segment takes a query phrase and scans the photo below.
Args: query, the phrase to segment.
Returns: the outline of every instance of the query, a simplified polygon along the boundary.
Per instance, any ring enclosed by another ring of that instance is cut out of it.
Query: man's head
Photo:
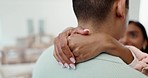
[[[124,25],[125,22],[127,17],[127,13],[129,6],[129,1],[127,0],[73,0],[73,5],[74,11],[78,20],[79,23],[79,21],[84,22],[86,22],[90,21],[96,24],[101,25],[99,24],[104,24],[110,22],[110,23],[114,23],[113,26],[114,24],[116,28],[116,24],[117,25],[119,25],[119,26]],[[120,27],[117,27],[117,29],[118,28]]]
[[[108,15],[110,12],[112,8],[115,1],[116,0],[73,0],[73,5],[74,11],[78,19],[78,20],[82,20],[86,21],[85,20],[87,21],[88,19],[95,20],[99,22],[101,22],[105,20],[106,18],[107,20]],[[127,2],[126,4],[127,9],[128,7],[128,1],[126,1]]]

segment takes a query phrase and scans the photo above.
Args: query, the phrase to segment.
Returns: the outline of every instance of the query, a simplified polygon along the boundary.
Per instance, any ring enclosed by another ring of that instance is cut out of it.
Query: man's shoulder
[[[44,60],[45,58],[48,62],[48,60],[53,58],[53,56],[54,46],[51,46],[49,47],[43,51],[43,52],[40,56],[37,61],[37,63],[40,62],[44,62]]]
[[[45,71],[51,70],[46,68],[50,68],[49,67],[51,63],[51,62],[55,61],[54,57],[53,56],[54,46],[50,46],[50,47],[43,51],[43,52],[38,59],[35,65],[33,72],[33,78],[45,78],[41,76],[43,76],[43,74],[48,73]],[[53,61],[53,59],[54,59],[54,60]],[[42,73],[42,74],[41,75],[41,73]]]
[[[94,61],[98,60],[98,63],[100,61],[111,62],[112,63],[125,64],[119,57],[117,57],[104,53],[101,54],[95,58],[88,61],[86,62]],[[53,55],[54,50],[54,46],[51,46],[45,50],[41,55],[38,60],[37,63],[40,62],[38,63],[43,62],[45,61],[45,59],[49,61],[49,59],[51,63],[51,61],[55,61],[55,59]],[[85,63],[85,62],[84,61],[84,63]]]
[[[76,70],[63,69],[60,65],[58,65],[56,60],[55,59],[53,55],[54,47],[52,46],[50,47],[44,51],[38,60],[34,69],[33,76],[33,78],[50,78],[48,77],[55,78],[60,78],[58,77],[65,78],[92,78],[90,77],[96,78],[100,77],[101,78],[145,78],[144,75],[143,75],[137,71],[131,68],[127,65],[118,62],[122,61],[117,57],[111,56],[106,54],[102,54],[99,56],[93,59],[76,65]],[[113,60],[110,60],[111,59]]]
[[[105,61],[106,61],[114,63],[126,64],[127,63],[123,62],[124,61],[120,58],[106,53],[103,53],[101,54],[94,59]]]
[[[41,59],[47,58],[46,59],[53,56],[54,46],[51,46],[49,47],[43,51],[43,52],[39,58],[38,61]]]

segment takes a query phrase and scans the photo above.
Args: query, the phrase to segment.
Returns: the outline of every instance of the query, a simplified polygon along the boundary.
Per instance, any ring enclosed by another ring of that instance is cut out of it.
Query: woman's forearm
[[[105,52],[112,55],[119,57],[127,64],[130,64],[133,60],[134,58],[132,54],[128,48],[127,48],[118,41],[115,39],[111,37],[107,36],[106,37],[108,38],[107,42],[103,45],[104,49],[103,47],[104,51]]]

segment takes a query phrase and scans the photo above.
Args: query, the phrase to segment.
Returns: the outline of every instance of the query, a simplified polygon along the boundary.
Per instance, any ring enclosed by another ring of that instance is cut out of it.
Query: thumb
[[[73,32],[76,34],[87,35],[89,34],[89,29],[77,29]]]

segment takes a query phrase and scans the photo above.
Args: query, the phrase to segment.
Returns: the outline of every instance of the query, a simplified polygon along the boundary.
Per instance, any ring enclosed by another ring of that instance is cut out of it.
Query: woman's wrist
[[[105,52],[112,55],[116,56],[122,59],[126,64],[130,64],[134,59],[133,55],[132,54],[129,49],[125,47],[125,46],[121,44],[117,41],[116,40],[112,40],[112,42],[110,43],[108,43],[108,47],[105,47],[109,49],[105,49],[107,50]]]
[[[134,58],[133,54],[132,53],[128,48],[124,47],[123,46],[123,50],[121,50],[119,54],[121,55],[119,57],[127,64],[129,64],[133,62]]]
[[[95,36],[100,38],[98,39],[102,39],[100,40],[102,41],[98,40],[95,41],[98,43],[98,50],[96,51],[100,52],[98,53],[105,52],[114,56],[116,56],[122,59],[125,63],[130,64],[133,60],[134,58],[131,52],[130,51],[130,50],[120,43],[118,42],[120,41],[118,41],[109,35],[105,34],[106,33],[101,33],[101,37],[98,36],[100,36],[100,34],[97,36]]]

